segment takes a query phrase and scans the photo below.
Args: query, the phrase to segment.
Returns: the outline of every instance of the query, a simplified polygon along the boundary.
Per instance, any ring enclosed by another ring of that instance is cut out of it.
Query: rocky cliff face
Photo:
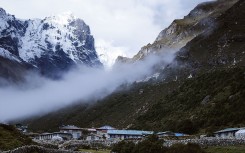
[[[191,11],[188,15],[181,19],[174,20],[172,24],[167,28],[160,32],[160,33],[154,42],[143,47],[141,49],[135,56],[131,59],[120,57],[117,60],[117,62],[133,62],[144,59],[147,56],[151,54],[156,54],[170,51],[175,52],[179,50],[179,49],[183,47],[194,38],[203,33],[211,33],[212,31],[217,25],[216,19],[224,13],[228,9],[235,4],[239,0],[219,0],[217,1],[207,2],[200,4]]]
[[[55,77],[60,72],[67,70],[71,67],[78,64],[82,64],[88,66],[102,66],[98,58],[94,45],[94,39],[90,32],[89,26],[85,24],[83,20],[77,18],[70,13],[65,13],[60,15],[48,17],[44,19],[26,20],[22,20],[15,18],[15,16],[8,14],[2,9],[0,9],[0,56],[8,60],[14,61],[23,65],[27,65],[32,67],[38,70],[43,74],[47,76]]]
[[[231,68],[237,66],[244,66],[245,62],[245,50],[244,52],[245,44],[245,39],[244,30],[245,20],[243,16],[245,15],[245,2],[242,0],[240,0],[232,7],[218,17],[216,19],[216,26],[211,33],[203,33],[196,37],[192,40],[184,47],[178,52],[174,62],[169,65],[166,69],[162,71],[163,78],[170,78],[177,77],[185,79],[189,76],[194,76],[199,73],[206,72],[212,69],[223,68]]]

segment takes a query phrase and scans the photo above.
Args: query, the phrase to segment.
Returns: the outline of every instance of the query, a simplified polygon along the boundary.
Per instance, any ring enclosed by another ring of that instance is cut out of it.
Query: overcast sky
[[[168,26],[174,19],[183,17],[199,3],[208,0],[0,0],[0,7],[4,8],[8,13],[13,14],[18,18],[26,19],[33,18],[41,18],[69,11],[73,12],[75,16],[83,19],[90,27],[91,31],[95,38],[96,46],[103,47],[106,51],[115,53],[110,55],[116,56],[119,54],[126,56],[132,56],[138,52],[140,48],[149,43],[153,42],[161,30]]]

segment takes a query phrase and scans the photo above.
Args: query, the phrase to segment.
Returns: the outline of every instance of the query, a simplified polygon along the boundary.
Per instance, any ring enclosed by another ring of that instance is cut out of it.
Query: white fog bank
[[[80,69],[74,70],[65,75],[62,80],[56,81],[45,79],[41,77],[28,76],[28,84],[23,87],[8,87],[0,88],[0,122],[7,122],[7,121],[21,118],[30,117],[34,115],[42,115],[50,112],[67,106],[77,102],[82,102],[91,100],[91,98],[102,98],[113,92],[117,88],[124,83],[131,83],[143,79],[147,76],[151,75],[153,66],[160,62],[164,65],[168,64],[173,60],[174,56],[173,52],[169,52],[161,56],[152,56],[148,58],[144,61],[131,64],[126,64],[114,66],[110,71],[106,71],[101,69],[92,69],[81,67]]]

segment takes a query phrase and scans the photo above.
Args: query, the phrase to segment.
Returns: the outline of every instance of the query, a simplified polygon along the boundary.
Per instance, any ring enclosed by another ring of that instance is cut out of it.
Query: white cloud
[[[133,65],[121,64],[116,65],[109,71],[105,71],[102,69],[93,69],[85,68],[77,69],[66,74],[63,79],[57,81],[53,81],[42,78],[35,75],[28,75],[28,84],[25,84],[25,86],[18,87],[14,86],[14,87],[9,86],[0,88],[0,93],[1,97],[0,104],[0,122],[6,122],[11,120],[24,118],[26,117],[30,117],[34,115],[42,115],[73,104],[77,102],[81,102],[80,103],[96,99],[100,99],[113,92],[117,88],[121,85],[125,83],[131,83],[138,80],[143,80],[152,73],[153,67],[160,62],[164,65],[163,66],[169,63],[173,60],[174,56],[174,52],[168,52],[160,56],[154,56],[148,57],[145,61],[141,61]]]

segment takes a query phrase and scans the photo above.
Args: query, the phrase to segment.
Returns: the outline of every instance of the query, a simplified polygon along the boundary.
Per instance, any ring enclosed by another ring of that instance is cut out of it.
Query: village
[[[155,133],[154,131],[131,130],[117,129],[111,126],[107,125],[97,128],[81,128],[74,125],[66,125],[59,127],[60,131],[51,133],[46,132],[41,134],[29,132],[28,130],[28,126],[24,126],[20,124],[15,126],[17,127],[16,128],[25,134],[31,136],[33,139],[38,140],[86,140],[90,141],[97,140],[120,140],[135,139],[139,140],[149,135],[155,134],[159,137],[171,136],[178,137],[188,136],[187,134],[170,132],[171,131],[159,132]]]
[[[107,125],[97,128],[81,128],[77,126],[73,125],[64,125],[59,127],[59,131],[51,133],[46,132],[41,134],[29,132],[28,130],[28,126],[24,126],[18,123],[15,127],[23,133],[30,136],[34,140],[43,140],[43,141],[47,140],[66,141],[73,140],[96,141],[102,140],[106,141],[116,141],[116,142],[124,140],[141,140],[148,136],[153,134],[157,135],[159,139],[163,139],[170,140],[168,139],[181,140],[190,140],[195,139],[195,140],[207,138],[220,139],[218,140],[224,139],[229,140],[233,139],[234,140],[245,140],[245,127],[241,128],[228,128],[224,129],[214,132],[212,137],[208,137],[207,135],[190,135],[182,133],[176,132],[167,131],[161,132],[147,131],[139,130],[121,129],[117,129],[111,126]]]
[[[188,147],[190,149],[195,148],[201,151],[207,151],[207,153],[216,153],[214,149],[220,148],[223,150],[233,148],[237,149],[241,148],[243,151],[237,152],[239,153],[244,151],[245,141],[245,127],[235,128],[227,128],[216,131],[211,134],[210,133],[206,135],[203,133],[192,135],[185,134],[180,132],[164,131],[151,131],[131,129],[118,129],[109,125],[98,127],[85,128],[74,125],[64,125],[57,127],[57,132],[46,132],[34,133],[27,126],[20,124],[16,124],[15,126],[11,125],[2,125],[2,127],[15,131],[17,137],[24,141],[28,141],[28,144],[19,147],[15,147],[14,150],[8,150],[4,153],[12,153],[12,151],[19,153],[27,153],[31,150],[46,153],[46,152],[59,153],[112,153],[119,152],[118,149],[123,149],[131,147],[140,148],[150,145],[157,144],[162,149],[173,150]]]

